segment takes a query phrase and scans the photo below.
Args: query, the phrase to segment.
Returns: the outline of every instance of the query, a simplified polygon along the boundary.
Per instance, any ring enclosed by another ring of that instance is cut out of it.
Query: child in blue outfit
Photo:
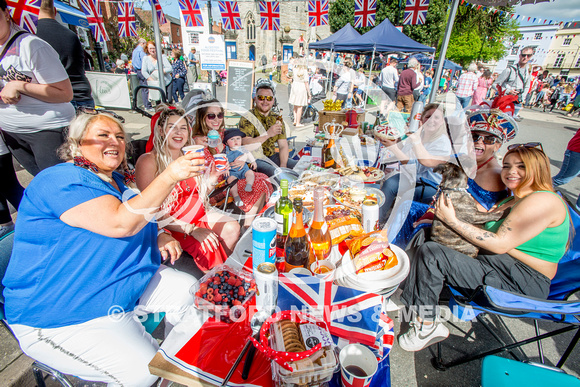
[[[226,144],[225,150],[226,156],[230,164],[228,183],[232,182],[235,178],[240,179],[246,179],[246,185],[244,190],[251,193],[255,178],[255,174],[252,169],[256,169],[257,165],[251,153],[247,151],[241,146],[242,138],[246,136],[241,130],[236,128],[234,129],[225,130],[223,142]],[[244,161],[249,162],[252,168],[251,170],[246,163],[242,166],[238,168],[232,167],[231,163],[240,156],[244,157]],[[241,200],[238,194],[237,184],[230,188],[237,206],[241,201]]]

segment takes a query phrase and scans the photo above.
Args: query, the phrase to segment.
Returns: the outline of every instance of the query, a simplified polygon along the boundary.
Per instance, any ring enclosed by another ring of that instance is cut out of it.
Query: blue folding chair
[[[501,347],[482,353],[465,357],[449,362],[444,362],[442,358],[442,343],[438,343],[436,356],[432,360],[433,366],[439,370],[445,370],[449,368],[491,355],[507,351],[517,360],[521,361],[512,349],[531,343],[537,342],[540,360],[544,364],[544,358],[541,340],[575,330],[576,332],[557,364],[558,369],[562,367],[577,343],[580,339],[580,301],[569,301],[570,297],[580,289],[580,214],[576,208],[567,198],[563,197],[566,202],[575,231],[575,236],[571,243],[569,250],[559,262],[557,274],[551,283],[549,296],[547,300],[533,298],[519,294],[497,289],[490,286],[479,286],[471,295],[467,296],[450,287],[452,295],[450,307],[454,314],[461,319],[470,320],[475,317],[492,336],[500,343]],[[531,318],[534,322],[536,336],[513,343],[505,343],[484,317],[487,313],[501,317],[520,318]],[[537,320],[545,320],[553,322],[562,327],[550,332],[540,334]]]

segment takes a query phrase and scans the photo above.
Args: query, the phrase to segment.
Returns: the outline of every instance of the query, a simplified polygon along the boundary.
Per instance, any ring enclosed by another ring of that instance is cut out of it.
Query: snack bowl
[[[231,322],[243,314],[243,309],[247,308],[251,299],[256,294],[256,284],[252,273],[244,268],[236,268],[228,264],[224,264],[214,268],[207,273],[191,287],[190,291],[194,298],[195,306],[199,309],[208,311],[212,313],[221,320],[225,322]]]
[[[356,274],[354,265],[349,251],[346,251],[342,258],[340,267],[335,274],[335,278],[341,278],[342,281],[354,285],[358,288],[368,290],[375,289],[385,289],[390,288],[399,284],[407,277],[410,269],[410,262],[406,253],[398,246],[391,244],[390,247],[397,257],[398,263],[391,269],[374,271]]]

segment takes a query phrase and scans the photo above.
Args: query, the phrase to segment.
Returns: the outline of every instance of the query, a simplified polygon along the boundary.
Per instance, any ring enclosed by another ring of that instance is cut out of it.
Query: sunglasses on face
[[[539,142],[529,142],[531,143],[519,144],[513,144],[509,145],[507,149],[509,151],[522,147],[531,149],[535,148],[539,148],[543,153],[543,147],[541,143]]]
[[[216,115],[217,114],[211,113],[207,114],[206,118],[210,120],[213,120],[217,118],[219,119],[223,119],[224,118],[224,114],[225,113],[221,112]]]
[[[274,97],[273,96],[269,96],[259,95],[257,96],[258,100],[262,101],[266,100],[270,102],[271,101],[272,101]]]
[[[534,55],[532,54],[520,54],[521,57],[531,57]]]
[[[472,133],[472,138],[474,143],[477,143],[481,139],[485,145],[492,145],[499,141],[495,136],[479,135],[481,134]]]

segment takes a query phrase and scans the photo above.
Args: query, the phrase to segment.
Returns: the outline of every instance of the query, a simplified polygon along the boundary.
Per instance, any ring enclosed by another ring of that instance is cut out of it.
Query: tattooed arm
[[[529,195],[520,200],[512,209],[510,213],[496,232],[487,231],[457,219],[452,203],[444,195],[440,195],[436,208],[436,216],[473,244],[497,254],[507,253],[521,260],[515,248],[541,233],[545,228],[559,226],[566,218],[566,209],[561,200],[551,193],[543,192],[537,192]]]

